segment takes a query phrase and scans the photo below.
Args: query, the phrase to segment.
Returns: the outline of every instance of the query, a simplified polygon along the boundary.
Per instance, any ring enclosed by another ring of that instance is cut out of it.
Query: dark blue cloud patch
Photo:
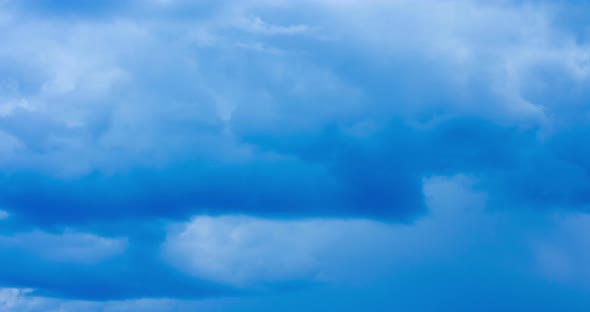
[[[537,139],[535,131],[498,125],[477,119],[460,118],[444,121],[438,125],[424,128],[393,121],[385,128],[373,134],[360,138],[349,134],[341,127],[328,128],[318,135],[296,134],[244,133],[243,142],[255,147],[257,157],[240,164],[208,160],[179,162],[159,169],[141,167],[113,174],[98,171],[81,176],[61,177],[32,172],[4,174],[1,179],[0,204],[16,216],[42,226],[81,224],[114,218],[162,218],[181,219],[196,214],[246,213],[262,216],[285,217],[327,216],[334,217],[365,217],[389,220],[409,220],[424,212],[422,177],[451,174],[458,171],[481,177],[483,184],[490,186],[489,195],[522,204],[531,202],[558,207],[579,209],[587,203],[585,164],[579,161],[585,159],[583,150],[576,155],[579,163],[554,156],[559,142],[550,143]]]
[[[72,179],[53,178],[36,174],[25,175],[21,174],[7,175],[3,177],[2,205],[17,218],[22,218],[41,226],[49,226],[61,224],[80,224],[113,218],[185,218],[193,214],[206,213],[210,214],[243,213],[280,217],[327,216],[412,216],[414,208],[421,200],[419,180],[396,172],[381,171],[371,158],[350,156],[347,161],[329,170],[320,165],[309,165],[296,161],[263,162],[246,166],[224,166],[204,168],[189,164],[161,171],[155,170],[136,170],[124,175],[105,176],[98,174]],[[333,170],[347,169],[336,175]],[[408,186],[414,191],[408,193]]]

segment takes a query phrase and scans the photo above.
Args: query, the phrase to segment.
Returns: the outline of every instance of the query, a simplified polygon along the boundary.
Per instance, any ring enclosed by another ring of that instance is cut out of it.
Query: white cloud
[[[571,33],[560,27],[554,12],[555,8],[542,2],[522,4],[506,1],[488,2],[467,0],[447,1],[372,1],[370,5],[365,1],[335,1],[327,0],[317,2],[317,6],[324,7],[324,27],[333,37],[354,42],[354,48],[362,51],[374,61],[384,66],[404,60],[408,62],[426,62],[430,67],[422,68],[425,76],[442,75],[446,81],[441,81],[452,93],[465,94],[476,90],[487,89],[496,98],[491,101],[472,100],[466,103],[460,109],[518,121],[529,120],[544,123],[554,116],[547,116],[544,107],[545,103],[536,103],[526,96],[527,88],[547,78],[540,76],[537,70],[553,66],[562,70],[560,74],[580,84],[588,82],[588,56],[590,45],[577,41]],[[547,86],[545,92],[556,92],[551,86]],[[482,105],[494,105],[489,108]]]
[[[27,312],[37,311],[45,306],[42,299],[29,298],[25,297],[33,290],[29,289],[2,288],[4,289],[0,289],[0,310],[4,311]]]
[[[249,289],[263,289],[276,283],[295,281],[314,281],[352,288],[376,285],[424,270],[462,267],[466,272],[454,272],[460,278],[472,271],[493,276],[494,272],[522,277],[523,270],[536,282],[539,278],[567,284],[586,285],[588,274],[588,217],[576,214],[566,215],[530,216],[525,213],[505,211],[498,213],[486,211],[486,194],[478,190],[477,179],[462,175],[450,177],[432,177],[424,180],[424,191],[431,214],[411,224],[388,224],[365,220],[275,220],[244,216],[196,217],[189,222],[172,225],[161,248],[164,258],[180,270],[194,276]],[[29,312],[46,311],[126,311],[130,310],[161,311],[208,310],[236,304],[226,300],[185,302],[173,300],[135,300],[100,303],[33,297],[28,289],[2,289],[0,293],[0,307],[8,310]],[[74,257],[74,261],[85,261],[90,257],[104,257],[112,243],[105,243],[105,239],[83,234],[71,233],[63,236],[35,233],[19,236],[20,246],[46,258],[49,253],[62,254],[64,258],[52,260],[65,261],[65,257]],[[501,253],[503,258],[489,257],[489,253]],[[86,256],[76,259],[81,250]]]
[[[265,134],[288,126],[303,132],[342,120],[362,122],[402,114],[413,118],[439,104],[449,114],[470,114],[522,123],[548,123],[561,115],[556,103],[540,103],[526,92],[541,84],[542,94],[561,93],[543,84],[545,77],[536,73],[541,68],[554,67],[574,85],[588,83],[590,47],[559,26],[547,5],[541,3],[521,5],[506,2],[458,1],[305,1],[299,2],[258,0],[222,4],[214,9],[208,6],[197,19],[172,18],[167,13],[196,4],[185,1],[154,1],[153,18],[145,18],[143,10],[103,20],[60,20],[28,15],[8,6],[0,19],[0,30],[4,43],[0,48],[1,65],[11,70],[12,82],[0,77],[0,117],[11,117],[17,112],[29,112],[35,118],[64,129],[38,131],[48,137],[30,138],[21,136],[40,134],[34,131],[2,130],[26,146],[19,154],[18,165],[75,175],[95,169],[116,170],[130,163],[157,166],[184,152],[215,154],[218,149],[232,154],[241,148],[229,131],[237,122],[256,124]],[[327,64],[334,55],[325,53],[315,43],[344,53],[356,66],[379,67],[379,77],[383,90],[366,90],[345,67]],[[228,125],[217,133],[189,134],[169,125],[200,125],[212,129],[221,123]],[[386,93],[397,83],[411,85],[417,89],[399,88],[396,92],[409,92],[400,98],[368,99],[363,96]],[[431,101],[426,95],[434,89],[443,89],[443,100]],[[407,82],[405,77],[416,73],[420,80]],[[204,148],[210,142],[216,142],[215,148]],[[29,144],[52,147],[44,149]],[[31,152],[41,149],[43,154]]]
[[[166,299],[147,299],[120,301],[102,302],[94,302],[74,300],[47,298],[34,296],[31,289],[7,288],[0,288],[0,310],[8,312],[77,312],[81,311],[90,312],[116,312],[139,311],[151,312],[192,311],[200,309],[201,303],[193,302],[184,302]]]
[[[59,234],[55,234],[39,231],[0,236],[0,248],[11,251],[23,251],[33,256],[44,260],[71,263],[94,264],[117,255],[125,251],[127,244],[127,240],[123,238],[106,238],[91,234],[72,231],[68,230]]]
[[[232,217],[198,217],[182,227],[179,233],[171,234],[163,248],[170,260],[191,273],[197,276],[237,285],[308,278],[314,274],[317,263],[315,254],[326,239],[325,229],[332,229],[339,222],[319,221],[286,222],[265,220],[256,218],[236,216]]]
[[[396,269],[410,262],[430,261],[430,256],[469,242],[461,235],[478,227],[474,222],[487,222],[480,212],[485,200],[483,194],[470,191],[471,179],[461,176],[450,179],[440,178],[428,179],[425,183],[425,192],[428,196],[432,215],[418,221],[412,225],[390,225],[370,220],[327,220],[319,219],[297,220],[272,220],[243,216],[210,217],[206,216],[196,217],[189,222],[171,227],[166,241],[161,248],[166,258],[181,269],[198,277],[244,287],[253,287],[275,282],[305,280],[351,282],[376,277],[384,270]]]
[[[253,17],[251,18],[242,18],[238,24],[238,26],[247,31],[252,33],[266,35],[292,35],[301,34],[309,31],[309,26],[301,24],[284,26],[280,25],[271,24],[266,22],[259,17]]]
[[[590,276],[587,234],[587,218],[571,215],[561,221],[552,215],[532,215],[522,211],[495,212],[486,210],[486,194],[477,190],[477,179],[459,175],[452,177],[433,177],[424,180],[424,191],[430,212],[428,216],[419,219],[413,224],[388,224],[367,220],[331,220],[317,219],[295,220],[275,220],[244,216],[196,217],[189,222],[172,226],[161,250],[166,259],[181,270],[197,277],[246,288],[257,288],[288,281],[311,281],[331,283],[338,285],[363,285],[382,282],[385,276],[392,277],[423,268],[470,265],[468,269],[477,272],[499,272],[517,275],[524,271],[536,278],[558,278],[566,283],[578,284],[586,276]],[[496,257],[489,257],[489,253],[502,253],[501,261]],[[557,226],[543,226],[554,222]]]

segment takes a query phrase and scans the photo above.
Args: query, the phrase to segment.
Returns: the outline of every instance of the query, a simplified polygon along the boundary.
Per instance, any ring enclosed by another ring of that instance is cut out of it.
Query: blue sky
[[[144,0],[115,1],[0,0],[0,311],[152,311],[586,311],[590,310],[590,125],[590,6],[583,1],[375,0],[256,0],[230,1]]]

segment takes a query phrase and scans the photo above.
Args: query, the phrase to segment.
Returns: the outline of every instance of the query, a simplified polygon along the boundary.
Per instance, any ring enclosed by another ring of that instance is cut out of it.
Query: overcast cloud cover
[[[457,0],[256,0],[228,1],[146,0],[0,0],[0,311],[80,311],[590,311],[590,3],[585,1]]]

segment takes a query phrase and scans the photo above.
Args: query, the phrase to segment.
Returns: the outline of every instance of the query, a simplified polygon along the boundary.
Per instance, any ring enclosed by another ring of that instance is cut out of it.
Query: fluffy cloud
[[[487,193],[480,191],[477,179],[459,174],[453,177],[433,177],[425,180],[424,187],[430,214],[411,225],[394,225],[364,220],[313,220],[293,221],[261,219],[243,216],[197,217],[188,223],[171,226],[162,250],[167,260],[187,273],[246,289],[263,291],[272,288],[316,285],[284,296],[271,304],[286,308],[294,302],[306,302],[324,293],[320,289],[336,289],[338,294],[347,293],[361,301],[379,301],[376,307],[405,308],[418,311],[433,311],[438,304],[444,304],[447,309],[466,311],[485,306],[491,310],[523,308],[534,310],[560,306],[567,310],[576,311],[590,303],[574,295],[577,299],[567,304],[559,295],[538,299],[535,294],[562,293],[573,287],[582,287],[581,297],[588,289],[584,277],[587,272],[583,254],[586,242],[582,234],[586,220],[574,214],[560,215],[537,215],[519,211],[501,213],[488,211]],[[263,309],[270,299],[252,299],[226,304],[219,310],[242,311],[248,309]],[[328,307],[354,307],[352,300],[340,298],[336,300],[322,299]],[[415,298],[417,288],[424,288],[419,292],[430,299],[429,304]],[[491,300],[488,293],[494,293],[495,298],[507,298],[500,300]],[[392,289],[386,294],[379,293],[380,288]],[[520,301],[508,299],[515,295],[522,296]],[[498,284],[497,276],[505,280]],[[465,300],[465,296],[478,299]]]
[[[411,224],[388,224],[375,221],[354,219],[343,220],[327,219],[285,220],[267,219],[244,216],[198,216],[187,222],[168,224],[166,237],[158,248],[137,249],[137,240],[126,254],[105,262],[104,256],[119,250],[116,241],[79,233],[52,234],[42,233],[19,234],[1,240],[5,263],[24,263],[31,275],[20,276],[20,285],[36,285],[37,290],[17,289],[4,290],[3,304],[17,311],[73,311],[82,308],[89,311],[124,311],[146,306],[156,311],[181,311],[197,308],[204,311],[242,311],[247,308],[262,309],[269,304],[268,291],[296,289],[295,293],[287,291],[275,305],[281,306],[302,300],[306,302],[318,296],[329,296],[323,300],[325,307],[352,306],[352,302],[330,299],[334,291],[338,294],[352,292],[369,300],[378,300],[380,307],[403,307],[420,311],[431,311],[433,307],[415,300],[413,280],[430,287],[425,291],[434,303],[438,302],[462,311],[485,306],[512,309],[516,305],[527,308],[554,307],[560,306],[572,311],[589,303],[579,298],[566,304],[557,296],[547,296],[538,303],[534,294],[566,291],[572,287],[588,288],[582,277],[588,272],[583,259],[585,218],[575,214],[540,214],[521,211],[489,211],[489,196],[475,177],[460,175],[451,177],[432,177],[425,179],[422,186],[430,214]],[[148,296],[163,297],[180,295],[193,298],[208,294],[212,296],[233,292],[210,283],[196,282],[203,279],[230,286],[235,294],[245,291],[268,295],[254,299],[234,299],[206,301],[136,300],[101,303],[40,297],[49,295],[97,300]],[[521,290],[520,286],[528,289],[521,302],[510,301],[492,302],[482,294],[491,291],[503,298],[509,298]],[[57,276],[39,271],[45,270],[85,281],[75,292],[66,284],[56,284]],[[449,279],[454,280],[453,287],[474,287],[475,279],[478,285],[468,295],[478,299],[477,303],[460,300],[465,294],[448,289]],[[499,289],[495,278],[499,275],[515,286]],[[395,295],[384,298],[378,288],[395,289]],[[87,268],[92,263],[93,273],[81,274],[79,265]],[[155,244],[144,235],[140,238],[144,243]],[[66,266],[52,265],[47,262],[66,262]],[[113,283],[101,280],[100,275],[112,279]],[[158,253],[163,261],[154,261],[153,256]],[[5,270],[2,274],[4,282],[9,276]],[[25,253],[14,253],[15,246]],[[98,290],[106,286],[113,291]],[[88,257],[96,258],[88,263]]]
[[[403,259],[412,257],[418,263],[449,261],[449,255],[482,264],[472,270],[506,273],[519,269],[496,266],[497,254],[515,253],[513,263],[531,266],[568,283],[583,270],[583,240],[569,247],[538,234],[537,228],[549,229],[564,240],[582,235],[567,232],[585,221],[547,221],[547,213],[568,215],[586,213],[590,200],[590,150],[581,144],[588,136],[588,93],[590,49],[584,23],[574,19],[582,4],[514,1],[307,1],[252,0],[239,2],[135,1],[76,2],[0,0],[0,196],[3,251],[7,264],[23,263],[22,272],[0,269],[0,282],[52,296],[98,300],[150,297],[193,298],[322,281],[344,282],[382,274],[350,267],[374,267],[387,270],[408,265]],[[485,204],[490,213],[436,209],[445,200],[444,207]],[[501,225],[505,233],[494,240],[491,234]],[[520,230],[518,219],[525,218],[527,226]],[[441,266],[449,271],[466,264]],[[436,272],[436,264],[423,264]],[[530,230],[532,251],[526,237]]]
[[[189,223],[171,225],[161,250],[171,263],[196,276],[234,285],[249,288],[284,282],[312,281],[323,282],[342,281],[350,271],[346,268],[358,266],[390,269],[409,261],[421,261],[441,251],[439,246],[451,247],[453,239],[472,229],[469,224],[478,219],[486,219],[480,214],[486,197],[471,190],[471,180],[466,177],[460,176],[452,179],[436,178],[427,180],[424,186],[425,192],[429,199],[430,216],[412,225],[391,225],[369,220],[344,220],[322,219],[296,220],[272,220],[245,216],[195,217]],[[428,241],[420,241],[429,236],[435,236]],[[357,268],[357,274],[365,269]],[[449,230],[456,225],[456,231]]]
[[[580,166],[556,156],[546,140],[557,140],[562,129],[583,124],[584,109],[580,104],[586,97],[588,48],[547,4],[482,3],[471,1],[447,1],[416,4],[409,1],[377,1],[371,5],[355,1],[302,3],[252,1],[221,7],[172,1],[139,8],[133,1],[120,6],[106,2],[93,18],[86,15],[96,9],[86,4],[68,8],[81,16],[57,19],[51,12],[65,12],[50,2],[17,4],[9,0],[2,26],[8,37],[0,52],[4,60],[0,66],[7,74],[2,78],[0,132],[5,137],[2,185],[28,185],[0,193],[1,204],[33,219],[38,197],[44,204],[70,211],[83,206],[88,210],[73,213],[94,216],[115,209],[126,215],[143,214],[129,208],[167,201],[175,212],[153,212],[181,217],[212,209],[232,213],[271,213],[255,207],[283,205],[287,215],[309,215],[310,209],[327,215],[348,214],[408,219],[424,209],[419,180],[425,176],[469,171],[491,176],[490,183],[504,184],[515,176],[526,175],[518,166],[534,148],[540,166]],[[175,187],[154,193],[154,182],[146,183],[144,176]],[[183,7],[186,12],[200,11],[199,19],[188,19],[178,11]],[[559,199],[567,195],[556,189],[556,205],[579,205]],[[279,166],[284,176],[305,172],[282,180],[272,173]],[[87,192],[97,193],[104,202],[94,204]],[[237,206],[230,202],[251,202],[250,208]],[[525,189],[509,199],[527,197]],[[500,175],[493,170],[498,168],[510,175]],[[256,181],[242,186],[241,180]],[[520,138],[516,145],[508,137]],[[434,150],[440,157],[429,157]],[[496,161],[485,155],[492,152]]]

